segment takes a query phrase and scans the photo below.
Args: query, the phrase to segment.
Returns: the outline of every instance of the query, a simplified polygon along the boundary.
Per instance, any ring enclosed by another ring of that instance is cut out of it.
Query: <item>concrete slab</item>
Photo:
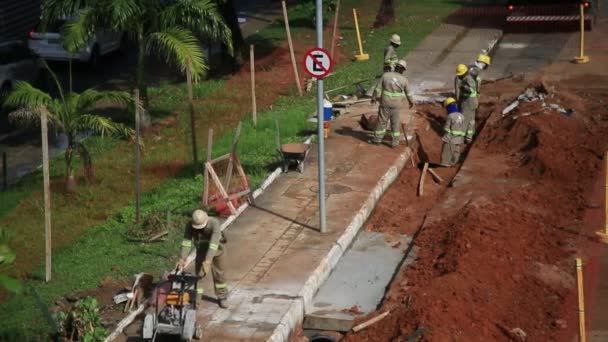
[[[386,288],[400,264],[412,238],[403,235],[395,236],[374,232],[361,232],[351,247],[342,257],[334,270],[315,296],[312,303],[311,312],[305,312],[304,328],[309,329],[346,331],[350,330],[357,316],[369,313],[375,310],[383,297]]]

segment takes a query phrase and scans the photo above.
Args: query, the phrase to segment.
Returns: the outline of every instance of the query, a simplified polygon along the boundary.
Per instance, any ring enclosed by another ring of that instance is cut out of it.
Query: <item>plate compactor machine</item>
[[[182,271],[176,270],[168,276],[167,280],[163,282],[157,287],[155,295],[155,307],[154,312],[146,314],[142,331],[142,338],[147,341],[155,341],[158,335],[179,335],[182,341],[190,341],[194,339],[200,339],[202,334],[201,326],[197,326],[197,313],[196,309],[197,283],[201,277],[189,274]]]

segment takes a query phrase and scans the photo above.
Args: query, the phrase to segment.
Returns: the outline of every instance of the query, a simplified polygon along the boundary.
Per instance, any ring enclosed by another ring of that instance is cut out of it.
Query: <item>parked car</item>
[[[96,66],[98,64],[100,57],[116,51],[125,51],[127,40],[126,34],[122,33],[108,32],[97,32],[93,34],[87,46],[72,55],[62,46],[62,34],[63,26],[75,18],[70,18],[57,20],[44,29],[40,24],[33,30],[29,34],[28,45],[35,53],[46,60],[63,61],[73,60],[88,63],[92,66]]]
[[[37,56],[21,41],[9,41],[11,42],[0,43],[0,99],[5,97],[12,88],[16,81],[22,80],[32,83],[38,83],[44,81],[46,77],[45,69],[43,64]]]

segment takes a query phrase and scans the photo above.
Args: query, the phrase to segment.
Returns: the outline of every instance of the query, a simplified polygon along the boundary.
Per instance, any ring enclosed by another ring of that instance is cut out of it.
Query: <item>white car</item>
[[[63,61],[73,60],[88,63],[92,66],[96,66],[100,57],[116,51],[123,51],[126,47],[126,35],[124,34],[109,32],[98,32],[93,34],[87,46],[74,54],[70,54],[62,45],[61,32],[65,23],[73,19],[64,20],[60,19],[51,24],[44,32],[39,32],[40,25],[29,33],[28,45],[36,54],[46,60]]]
[[[20,80],[32,83],[44,80],[45,74],[44,65],[36,55],[30,51],[24,43],[20,41],[10,41],[12,42],[0,43],[0,99],[8,94],[16,82]]]

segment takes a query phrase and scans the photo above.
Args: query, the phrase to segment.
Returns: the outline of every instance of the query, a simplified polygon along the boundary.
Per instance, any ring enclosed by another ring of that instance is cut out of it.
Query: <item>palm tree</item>
[[[45,21],[53,20],[67,13],[78,13],[76,20],[66,25],[64,38],[79,45],[88,41],[92,33],[103,30],[128,33],[137,46],[138,54],[137,70],[135,76],[136,82],[144,99],[147,99],[145,72],[145,54],[159,54],[177,62],[184,73],[188,61],[195,83],[209,69],[200,43],[200,39],[222,42],[232,54],[232,36],[231,31],[218,11],[215,0],[47,0],[42,11]]]
[[[100,102],[109,102],[132,106],[133,101],[128,93],[116,91],[98,91],[90,88],[79,94],[71,92],[64,96],[58,81],[57,85],[60,93],[60,98],[54,98],[50,95],[26,82],[21,81],[16,83],[15,88],[6,99],[4,106],[17,109],[9,114],[9,119],[25,125],[39,125],[41,113],[46,113],[50,124],[67,136],[67,145],[65,153],[66,179],[66,190],[75,191],[75,184],[72,161],[75,154],[81,158],[85,167],[85,175],[88,181],[95,181],[95,174],[90,154],[87,148],[78,137],[88,133],[95,133],[102,136],[111,135],[127,137],[133,137],[133,130],[125,125],[114,122],[110,119],[92,113]]]

